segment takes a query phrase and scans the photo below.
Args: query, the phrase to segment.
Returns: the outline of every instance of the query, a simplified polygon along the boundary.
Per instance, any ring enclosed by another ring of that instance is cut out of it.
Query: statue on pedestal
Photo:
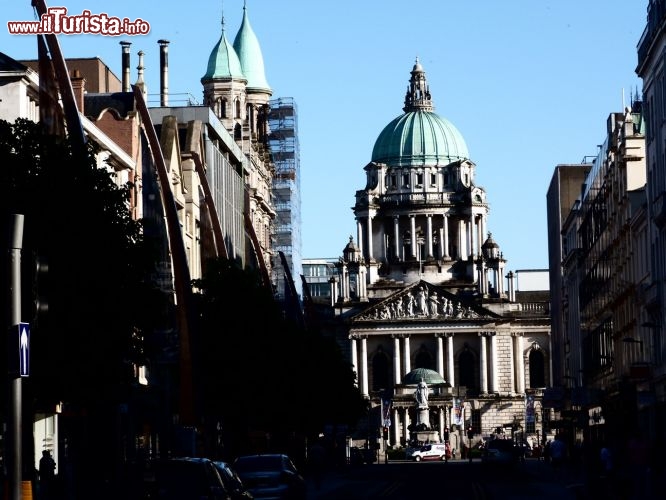
[[[422,376],[420,381],[417,386],[415,394],[415,398],[417,402],[417,408],[421,409],[424,408],[428,408],[428,387],[425,381]]]

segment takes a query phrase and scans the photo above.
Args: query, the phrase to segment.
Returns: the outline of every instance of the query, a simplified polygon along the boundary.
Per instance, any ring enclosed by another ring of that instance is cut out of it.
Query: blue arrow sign
[[[19,347],[19,375],[22,377],[29,377],[29,366],[30,358],[29,354],[30,336],[30,323],[18,323]]]

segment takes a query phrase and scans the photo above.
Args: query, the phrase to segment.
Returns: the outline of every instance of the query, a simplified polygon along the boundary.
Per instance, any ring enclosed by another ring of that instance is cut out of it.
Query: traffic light
[[[35,325],[39,324],[40,319],[43,320],[48,312],[49,308],[48,297],[49,299],[49,268],[48,261],[44,255],[35,254],[33,257],[32,282],[32,303],[33,307],[32,314],[33,319],[32,321]]]
[[[385,426],[384,428],[383,426],[383,438],[384,440],[388,440],[389,436],[389,428]]]

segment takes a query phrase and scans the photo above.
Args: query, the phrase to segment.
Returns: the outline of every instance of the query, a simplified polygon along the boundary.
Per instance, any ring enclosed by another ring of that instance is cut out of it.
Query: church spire
[[[425,73],[417,57],[411,73],[410,83],[407,89],[403,111],[405,112],[420,111],[433,111],[434,108],[432,102],[428,84],[426,80]]]

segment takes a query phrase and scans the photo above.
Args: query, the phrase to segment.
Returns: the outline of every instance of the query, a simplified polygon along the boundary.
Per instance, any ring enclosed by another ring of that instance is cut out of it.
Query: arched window
[[[242,129],[240,125],[241,124],[236,123],[234,127],[234,138],[236,141],[240,141],[242,138]]]
[[[236,99],[235,102],[235,118],[240,119],[241,117],[241,106],[240,99]]]
[[[414,364],[414,368],[424,368],[434,370],[435,366],[433,358],[431,354],[425,347],[426,346],[421,346],[415,357]]]
[[[458,358],[459,370],[458,384],[472,390],[475,386],[475,361],[473,353],[466,347],[461,353]]]
[[[380,348],[374,356],[372,360],[372,390],[377,391],[391,387],[390,380],[390,364],[387,354]]]
[[[544,356],[541,350],[535,348],[530,351],[529,358],[529,370],[530,388],[539,388],[546,387],[545,378],[545,363]]]

